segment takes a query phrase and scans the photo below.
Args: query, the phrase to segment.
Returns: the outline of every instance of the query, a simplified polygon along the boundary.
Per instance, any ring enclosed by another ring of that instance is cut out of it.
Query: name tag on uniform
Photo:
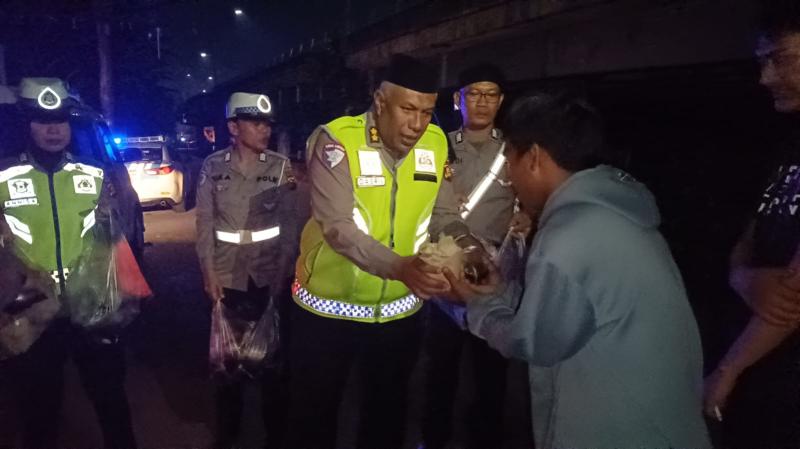
[[[29,206],[38,205],[38,198],[27,198],[11,200],[5,201],[4,207],[9,209],[22,206]]]
[[[437,182],[435,157],[435,153],[431,150],[419,149],[414,150],[415,169],[414,180],[420,181]]]
[[[360,174],[362,177],[373,176],[381,176],[383,175],[381,158],[379,152],[372,150],[359,150],[358,152],[360,169]]]
[[[386,185],[386,180],[384,176],[359,176],[357,179],[357,183],[358,187],[377,187]]]

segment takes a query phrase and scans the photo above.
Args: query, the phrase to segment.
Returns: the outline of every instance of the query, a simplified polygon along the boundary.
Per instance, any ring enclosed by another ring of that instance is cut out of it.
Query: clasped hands
[[[467,253],[466,265],[472,272],[487,273],[482,279],[478,279],[476,283],[466,279],[463,273],[453,273],[450,269],[435,267],[425,262],[417,256],[402,257],[398,262],[396,273],[396,278],[402,282],[418,297],[425,300],[435,297],[461,303],[466,303],[495,293],[500,283],[500,277],[497,269],[484,252]]]

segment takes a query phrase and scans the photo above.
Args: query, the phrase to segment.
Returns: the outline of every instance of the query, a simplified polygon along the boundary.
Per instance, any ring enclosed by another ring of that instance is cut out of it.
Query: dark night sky
[[[346,34],[348,23],[353,30],[376,21],[397,10],[420,3],[426,0],[397,0],[382,2],[369,0],[109,0],[113,6],[109,18],[113,51],[114,89],[120,120],[135,122],[150,115],[143,126],[151,126],[156,121],[166,120],[173,108],[183,101],[230,79],[255,72],[283,53],[326,35],[335,38]],[[92,8],[93,0],[0,0],[0,45],[5,46],[5,61],[8,83],[16,84],[22,76],[54,76],[66,79],[90,105],[99,106],[98,89],[99,85],[96,22]],[[161,59],[156,56],[157,29],[160,29]],[[234,14],[235,8],[241,8],[245,13],[239,17]],[[201,50],[212,55],[205,59],[200,57]]]
[[[212,62],[219,77],[223,79],[253,70],[270,62],[274,56],[314,37],[322,37],[326,32],[331,33],[339,26],[335,16],[343,16],[342,8],[336,7],[339,2],[322,0],[288,1],[284,0],[272,1],[255,0],[233,1],[198,0],[181,2],[168,9],[165,31],[172,34],[165,39],[173,38],[173,51],[178,52],[178,59],[189,67],[195,66],[200,68],[199,51],[205,50],[212,54]],[[233,12],[237,6],[246,14],[236,17]]]

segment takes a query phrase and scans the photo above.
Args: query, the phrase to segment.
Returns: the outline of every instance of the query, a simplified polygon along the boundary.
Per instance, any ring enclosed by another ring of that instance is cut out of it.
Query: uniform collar
[[[225,151],[224,160],[226,163],[230,164],[230,163],[232,159],[232,153],[233,149],[232,147],[228,147]],[[262,151],[264,152],[259,153],[259,161],[263,163],[267,162],[268,159],[266,151]]]
[[[42,171],[48,172],[47,168],[42,165],[31,152],[31,150],[29,149],[19,154],[19,159],[20,163],[30,164]],[[72,153],[67,150],[61,152],[60,161],[52,168],[52,172],[54,173],[61,170],[68,163],[75,162],[75,158]]]
[[[500,129],[495,127],[491,129],[490,135],[491,139],[497,141],[502,140],[502,133]],[[463,143],[464,139],[464,131],[463,126],[456,131],[455,140],[457,144]]]

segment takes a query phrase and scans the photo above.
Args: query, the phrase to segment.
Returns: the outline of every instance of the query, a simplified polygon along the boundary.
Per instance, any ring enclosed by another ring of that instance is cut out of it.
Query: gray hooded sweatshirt
[[[529,364],[535,442],[538,449],[630,449],[711,448],[702,414],[702,358],[699,334],[679,271],[659,230],[660,216],[652,194],[646,187],[615,167],[601,166],[574,174],[552,194],[543,210],[526,266],[524,289],[507,287],[502,295],[469,303],[467,315],[470,330],[508,357],[524,360]]]

